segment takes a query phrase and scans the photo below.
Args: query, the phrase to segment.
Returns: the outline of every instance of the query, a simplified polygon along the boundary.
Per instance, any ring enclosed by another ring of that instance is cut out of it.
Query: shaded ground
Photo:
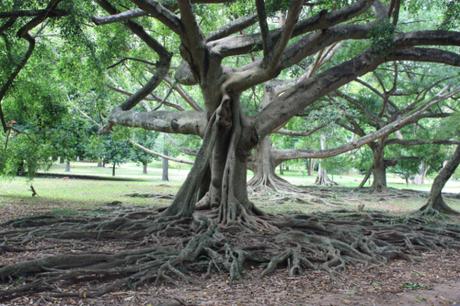
[[[257,269],[248,272],[242,281],[230,284],[226,275],[218,275],[208,279],[199,279],[195,284],[182,284],[178,287],[144,287],[134,291],[115,292],[96,299],[85,299],[85,284],[73,289],[81,293],[81,299],[60,299],[38,294],[13,300],[7,305],[165,305],[278,305],[451,305],[460,302],[460,251],[436,251],[423,254],[414,262],[398,260],[386,265],[367,267],[358,266],[348,267],[346,272],[336,275],[330,275],[324,272],[310,271],[299,277],[290,277],[284,269],[279,270],[274,274],[264,278],[259,277],[261,271]],[[361,192],[346,188],[312,188],[308,189],[308,194],[320,196],[331,204],[325,207],[323,203],[312,203],[307,200],[299,201],[290,197],[273,199],[269,204],[264,196],[254,199],[262,208],[270,212],[287,212],[291,211],[308,212],[319,210],[343,208],[355,211],[360,205],[364,205],[364,210],[377,208],[385,211],[396,212],[405,212],[413,210],[424,201],[426,194],[408,191],[404,192],[392,190],[377,197],[365,191]],[[88,212],[89,204],[79,206],[77,201],[50,201],[46,198],[33,198],[11,194],[9,198],[2,198],[0,202],[0,222],[26,215],[49,212],[63,216],[82,213],[103,214],[116,208],[129,206],[123,203],[94,202],[93,208]],[[114,243],[102,242],[67,242],[48,240],[35,241],[28,245],[30,252],[20,253],[9,252],[0,255],[0,266],[26,259],[30,259],[52,254],[80,252],[86,250],[109,252],[129,248],[131,242],[127,241]],[[159,184],[158,190],[168,198],[174,188]],[[449,203],[458,209],[460,201],[452,197],[448,199]],[[148,194],[147,189],[143,187],[135,190],[139,194]],[[152,201],[152,198],[140,196],[143,201]],[[122,201],[128,204],[130,197],[126,195]],[[56,185],[60,179],[50,183]],[[161,205],[168,204],[166,198]],[[73,190],[77,193],[84,190]]]

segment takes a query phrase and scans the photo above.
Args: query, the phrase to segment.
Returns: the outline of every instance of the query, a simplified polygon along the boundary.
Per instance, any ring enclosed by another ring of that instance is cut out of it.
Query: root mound
[[[38,216],[14,220],[2,225],[0,254],[30,252],[34,250],[29,247],[38,241],[48,241],[58,245],[85,243],[90,244],[119,242],[125,246],[103,251],[91,251],[74,249],[55,255],[25,261],[0,267],[0,302],[36,292],[43,292],[55,296],[74,296],[95,297],[111,291],[136,287],[146,283],[165,283],[193,282],[212,273],[228,273],[232,281],[242,278],[247,267],[262,266],[264,277],[278,268],[287,268],[290,275],[297,275],[308,269],[322,269],[334,274],[350,264],[379,264],[395,258],[410,259],[422,251],[444,248],[460,249],[460,225],[429,221],[421,217],[397,217],[375,212],[363,213],[339,211],[309,215],[251,216],[259,220],[258,224],[271,224],[260,228],[248,227],[243,221],[222,226],[216,222],[216,210],[195,212],[193,218],[161,217],[158,211],[146,210],[118,212],[116,216],[84,216],[69,218],[50,216]],[[84,284],[88,290],[75,290],[75,284]]]

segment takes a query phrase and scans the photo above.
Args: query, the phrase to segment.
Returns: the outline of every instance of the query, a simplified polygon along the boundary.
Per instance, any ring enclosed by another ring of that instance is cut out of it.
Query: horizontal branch
[[[134,127],[157,131],[161,132],[183,134],[203,135],[207,122],[206,116],[203,112],[189,111],[180,112],[158,111],[147,112],[127,111],[123,111],[118,108],[113,111],[108,120],[108,125],[101,132],[109,132],[114,125],[119,125],[129,127]]]
[[[432,144],[435,145],[459,145],[460,141],[452,140],[444,140],[436,139],[432,140],[408,139],[399,139],[395,138],[393,139],[389,139],[385,141],[386,146],[387,145],[395,145],[412,146]]]
[[[146,153],[151,155],[169,160],[175,162],[180,163],[193,165],[194,162],[177,158],[166,155],[147,148],[136,142],[135,142],[131,139],[127,141],[135,147],[140,149]]]
[[[130,19],[147,15],[147,13],[143,10],[139,8],[137,9],[130,10],[115,14],[107,16],[96,16],[92,18],[93,22],[97,25],[102,25],[115,22],[121,22],[126,21]]]
[[[323,124],[311,130],[303,131],[294,131],[286,129],[280,129],[274,132],[274,133],[284,135],[296,137],[294,136],[305,137],[312,135],[323,128],[327,126],[327,124]]]
[[[257,15],[253,15],[249,16],[245,16],[232,21],[229,24],[225,25],[218,30],[210,34],[206,39],[207,42],[230,36],[230,35],[241,31],[257,22]]]

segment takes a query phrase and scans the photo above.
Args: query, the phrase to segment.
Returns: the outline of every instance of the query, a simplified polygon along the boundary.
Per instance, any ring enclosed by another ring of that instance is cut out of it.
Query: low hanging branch
[[[127,141],[135,147],[140,149],[145,152],[154,156],[163,158],[168,160],[171,161],[184,164],[188,164],[192,165],[195,163],[194,162],[173,157],[160,153],[145,147],[138,143],[130,139],[130,140]]]

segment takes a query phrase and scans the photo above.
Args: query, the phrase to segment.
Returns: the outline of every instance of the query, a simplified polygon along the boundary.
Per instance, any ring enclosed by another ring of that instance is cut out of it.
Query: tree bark
[[[149,163],[145,162],[141,165],[143,165],[143,174],[148,174],[148,164]]]
[[[116,163],[113,163],[112,166],[112,176],[115,177],[116,173]]]
[[[428,166],[423,160],[420,164],[418,174],[415,176],[414,183],[418,185],[422,185],[425,183],[425,179],[428,172],[430,168],[429,164]]]
[[[307,172],[308,176],[312,176],[313,174],[314,169],[316,162],[314,159],[310,158],[309,160],[308,158]]]
[[[164,158],[162,158],[162,181],[169,181],[169,163],[168,159]],[[168,155],[168,151],[166,150],[164,150],[164,154]]]
[[[323,161],[320,161],[318,165],[318,173],[315,182],[316,185],[320,185],[329,186],[336,185],[336,183],[328,177],[326,168],[325,167]],[[320,146],[321,150],[325,150],[326,148],[326,135],[323,133],[321,133],[320,138]]]
[[[253,191],[267,191],[268,188],[277,191],[288,190],[294,187],[288,182],[277,175],[276,176],[275,170],[276,166],[280,165],[280,173],[283,174],[283,165],[281,164],[282,160],[275,160],[275,159],[272,153],[272,142],[269,135],[261,139],[256,147],[255,160],[255,169],[253,179],[252,177],[248,184]],[[274,87],[267,83],[264,90],[264,99],[261,105],[261,109],[265,107],[270,103],[274,96]]]
[[[266,191],[267,189],[271,189],[277,191],[281,191],[287,189],[293,188],[295,186],[291,186],[289,182],[280,177],[275,173],[275,169],[278,164],[280,165],[281,173],[283,168],[279,161],[274,160],[272,153],[272,143],[270,137],[266,137],[260,141],[256,148],[255,159],[255,164],[254,175],[248,183],[248,186],[254,191]]]
[[[358,188],[363,188],[369,179],[372,173],[373,169],[373,164],[367,171],[365,175]]]
[[[169,161],[168,159],[163,157],[162,160],[162,181],[169,181]],[[164,134],[163,137],[163,155],[168,156],[169,154],[167,147],[166,140],[166,134]]]
[[[372,172],[373,176],[373,181],[372,188],[377,192],[381,192],[387,189],[386,170],[384,155],[384,143],[383,145],[384,140],[379,140],[378,143],[372,143],[371,147],[373,154],[373,168]]]
[[[460,214],[446,204],[442,196],[442,190],[447,182],[451,177],[457,168],[460,163],[460,145],[458,145],[452,157],[441,170],[435,179],[432,185],[428,201],[421,209],[422,212],[427,213],[436,212],[448,214]]]

